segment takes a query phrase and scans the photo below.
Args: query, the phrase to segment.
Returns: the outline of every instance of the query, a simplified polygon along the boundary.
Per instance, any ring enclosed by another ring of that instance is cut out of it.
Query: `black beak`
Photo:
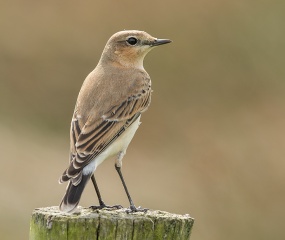
[[[173,42],[172,41],[168,39],[157,39],[151,43],[151,46],[157,46],[169,43]]]

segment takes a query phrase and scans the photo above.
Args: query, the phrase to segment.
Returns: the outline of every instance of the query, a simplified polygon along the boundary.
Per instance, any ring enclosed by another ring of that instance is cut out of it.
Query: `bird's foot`
[[[142,212],[146,213],[149,209],[145,208],[140,207],[142,206],[136,207],[133,205],[131,205],[126,211],[126,213]]]
[[[115,205],[111,206],[107,205],[104,203],[103,203],[98,206],[92,206],[88,207],[91,208],[93,210],[99,210],[103,209],[110,210],[115,210],[123,208],[121,205]]]

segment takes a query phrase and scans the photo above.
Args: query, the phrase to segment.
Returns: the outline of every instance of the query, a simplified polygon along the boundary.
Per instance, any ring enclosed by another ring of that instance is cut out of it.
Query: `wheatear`
[[[142,112],[146,111],[151,102],[151,80],[147,72],[144,70],[143,63],[144,58],[148,52],[156,46],[172,42],[167,39],[159,39],[155,38],[143,31],[132,30],[130,31],[121,31],[113,35],[107,42],[97,66],[86,78],[79,93],[71,123],[70,136],[70,163],[68,167],[64,172],[60,179],[60,183],[69,181],[66,192],[60,205],[60,210],[67,212],[72,212],[76,209],[84,189],[90,178],[91,178],[99,200],[99,208],[109,207],[102,200],[97,184],[95,180],[94,173],[98,165],[108,158],[115,158],[115,167],[120,177],[130,203],[130,211],[143,211],[146,209],[136,208],[130,196],[121,172],[122,163],[122,159],[130,142],[139,126]]]

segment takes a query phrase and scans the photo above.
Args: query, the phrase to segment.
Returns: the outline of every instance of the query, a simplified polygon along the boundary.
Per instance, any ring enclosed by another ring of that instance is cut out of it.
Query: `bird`
[[[71,122],[70,133],[70,150],[69,165],[59,179],[59,183],[68,182],[65,194],[58,208],[63,212],[70,213],[75,212],[86,184],[91,180],[94,186],[99,202],[99,206],[90,206],[94,209],[111,208],[122,208],[121,205],[110,206],[105,204],[101,196],[94,174],[95,171],[100,164],[107,159],[115,159],[115,168],[119,176],[122,183],[130,204],[129,212],[147,211],[147,209],[135,206],[130,195],[121,171],[123,158],[126,153],[127,148],[140,124],[140,120],[142,113],[146,111],[150,105],[152,92],[150,75],[144,70],[143,61],[148,52],[157,46],[172,42],[168,39],[160,39],[153,37],[145,31],[135,30],[124,30],[118,32],[111,36],[107,42],[97,65],[93,71],[86,77],[79,92]]]

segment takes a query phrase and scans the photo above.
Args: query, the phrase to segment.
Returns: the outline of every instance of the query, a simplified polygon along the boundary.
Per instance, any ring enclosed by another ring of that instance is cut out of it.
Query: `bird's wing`
[[[113,142],[140,116],[141,112],[145,111],[150,104],[151,96],[151,89],[150,85],[146,85],[144,88],[131,94],[123,101],[115,105],[109,109],[100,117],[94,118],[94,115],[90,114],[82,128],[80,128],[80,120],[77,116],[76,110],[75,110],[71,126],[71,140],[73,147],[71,154],[71,158],[70,165],[62,175],[61,182],[66,181],[72,178],[74,186],[81,181],[82,169],[87,165],[103,151]]]

